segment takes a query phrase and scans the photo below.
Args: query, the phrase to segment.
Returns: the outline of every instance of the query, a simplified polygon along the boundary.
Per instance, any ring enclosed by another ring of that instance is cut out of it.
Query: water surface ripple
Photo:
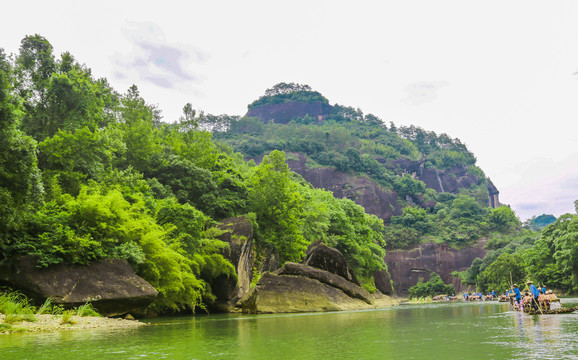
[[[150,326],[128,330],[85,330],[35,334],[17,334],[0,336],[0,359],[59,359],[241,359],[473,359],[578,359],[578,314],[531,316],[510,310],[507,304],[494,302],[458,303],[406,305],[380,310],[348,312],[264,315],[237,315],[227,314],[163,318],[150,320]],[[578,304],[578,299],[563,299],[565,304]]]

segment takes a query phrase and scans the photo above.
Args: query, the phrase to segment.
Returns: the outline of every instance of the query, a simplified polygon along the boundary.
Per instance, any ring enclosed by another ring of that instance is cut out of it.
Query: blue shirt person
[[[529,281],[528,280],[527,285],[530,285],[530,291],[532,295],[533,299],[532,300],[532,306],[535,312],[536,311],[538,310],[538,304],[539,290],[533,285],[531,281]]]
[[[536,287],[536,286],[531,283],[530,284],[530,291],[532,294],[534,298],[538,298],[539,296],[539,291]]]
[[[515,292],[516,301],[518,301],[518,303],[521,299],[521,293],[517,285],[515,283],[514,285],[514,294]]]

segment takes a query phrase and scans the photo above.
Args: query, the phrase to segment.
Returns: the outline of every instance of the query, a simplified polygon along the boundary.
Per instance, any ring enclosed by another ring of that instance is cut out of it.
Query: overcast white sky
[[[175,1],[103,1],[95,2],[28,0],[3,4],[0,26],[0,47],[9,53],[16,53],[23,37],[37,33],[47,38],[54,47],[57,55],[68,50],[81,62],[89,66],[97,77],[106,77],[117,91],[123,92],[135,83],[147,101],[158,105],[168,122],[177,120],[185,103],[190,102],[197,109],[214,114],[244,115],[249,103],[263,94],[266,89],[279,82],[297,82],[309,85],[326,96],[330,102],[355,107],[398,125],[415,125],[460,139],[476,155],[479,165],[499,189],[501,202],[510,205],[522,220],[542,213],[558,215],[574,211],[574,202],[578,197],[578,1],[491,0],[483,1],[408,0],[404,1]]]

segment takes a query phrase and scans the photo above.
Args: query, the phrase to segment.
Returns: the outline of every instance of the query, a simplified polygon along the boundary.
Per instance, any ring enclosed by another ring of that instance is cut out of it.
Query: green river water
[[[99,359],[347,359],[578,359],[578,314],[531,316],[508,310],[508,304],[493,302],[469,303],[459,302],[418,305],[404,305],[381,310],[346,312],[266,315],[214,315],[162,318],[148,321],[150,326],[129,330],[81,330],[52,333],[0,335],[0,360],[17,359]],[[578,299],[563,299],[564,304],[578,304]]]

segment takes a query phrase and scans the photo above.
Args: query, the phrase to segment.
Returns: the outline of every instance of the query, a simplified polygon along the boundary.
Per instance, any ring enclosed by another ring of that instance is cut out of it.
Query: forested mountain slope
[[[331,190],[336,197],[353,199],[369,212],[382,218],[388,226],[386,230],[389,247],[409,247],[426,239],[461,246],[474,242],[491,231],[518,226],[514,214],[506,207],[499,208],[498,191],[477,165],[475,157],[460,140],[414,127],[396,127],[392,122],[388,126],[373,114],[364,115],[360,109],[338,105],[329,105],[327,99],[306,85],[280,83],[267,90],[264,96],[252,103],[246,116],[242,118],[220,118],[208,116],[204,126],[213,129],[215,136],[249,158],[258,159],[272,150],[286,151],[289,166],[316,187]]]
[[[570,229],[569,220],[576,222],[576,215],[569,214],[557,221],[552,215],[542,215],[522,227],[513,210],[499,203],[499,190],[476,164],[475,157],[460,140],[412,126],[398,128],[392,121],[388,125],[372,114],[363,114],[361,109],[329,103],[328,99],[306,85],[280,83],[267,90],[263,96],[248,106],[248,113],[243,117],[206,115],[200,121],[204,127],[212,130],[216,138],[258,162],[262,155],[274,150],[287,151],[287,161],[291,168],[316,187],[330,190],[336,197],[351,199],[385,221],[384,238],[388,249],[415,249],[419,254],[430,249],[443,249],[427,256],[440,257],[443,267],[438,260],[430,269],[419,269],[419,260],[413,265],[403,265],[410,274],[393,273],[398,284],[415,283],[416,279],[425,280],[435,271],[442,271],[446,282],[463,283],[484,291],[507,288],[511,281],[506,274],[514,273],[513,281],[521,282],[530,277],[564,291],[577,291],[578,277],[578,241],[567,241],[572,235],[556,236],[558,228]],[[466,250],[467,256],[455,255],[452,249],[429,245],[424,248],[419,245],[432,242]],[[400,266],[393,254],[390,266]],[[480,256],[470,265],[474,252]],[[568,264],[567,259],[574,259],[574,265]],[[542,239],[538,231],[550,224],[542,232]],[[442,253],[450,254],[446,259]]]

